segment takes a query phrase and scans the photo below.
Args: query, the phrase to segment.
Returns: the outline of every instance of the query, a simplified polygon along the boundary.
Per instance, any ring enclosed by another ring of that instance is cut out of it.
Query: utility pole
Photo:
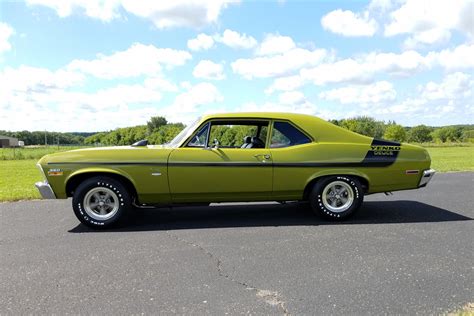
[[[45,146],[47,146],[47,133],[45,129]]]

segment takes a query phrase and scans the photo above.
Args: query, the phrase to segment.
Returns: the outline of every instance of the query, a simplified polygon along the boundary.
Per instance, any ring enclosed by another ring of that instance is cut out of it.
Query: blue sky
[[[0,1],[0,129],[13,130],[99,131],[145,123],[150,116],[161,115],[175,122],[187,122],[204,113],[238,111],[279,111],[309,113],[328,119],[368,115],[381,120],[394,120],[404,125],[438,125],[474,123],[473,79],[474,59],[474,1],[375,0],[369,1],[256,1],[188,0],[164,1],[112,0],[93,1],[76,0]]]

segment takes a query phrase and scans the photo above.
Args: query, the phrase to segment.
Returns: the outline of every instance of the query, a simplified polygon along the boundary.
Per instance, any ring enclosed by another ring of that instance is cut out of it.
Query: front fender
[[[76,170],[71,173],[65,178],[63,187],[64,189],[64,194],[68,195],[66,189],[71,180],[78,176],[82,176],[88,174],[111,174],[116,175],[120,177],[125,178],[136,188],[136,184],[132,177],[128,173],[123,170],[117,170],[112,168],[104,167],[86,167],[88,168],[83,168]]]

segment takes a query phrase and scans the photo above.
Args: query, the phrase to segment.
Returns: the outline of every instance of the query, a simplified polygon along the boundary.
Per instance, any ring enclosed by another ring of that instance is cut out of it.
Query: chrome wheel
[[[350,208],[354,201],[354,194],[353,190],[349,184],[345,182],[341,181],[335,181],[328,184],[324,189],[322,193],[322,202],[326,208],[332,212],[336,213],[340,213],[345,211]]]
[[[98,220],[103,221],[107,220],[111,218],[118,212],[119,208],[119,199],[116,193],[109,188],[101,187],[96,187],[87,192],[84,198],[84,203],[83,203],[85,212],[92,218]]]

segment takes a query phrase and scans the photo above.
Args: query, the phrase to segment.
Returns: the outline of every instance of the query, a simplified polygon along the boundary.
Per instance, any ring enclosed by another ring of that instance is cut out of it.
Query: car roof
[[[281,112],[234,112],[232,113],[222,113],[205,115],[202,119],[219,118],[248,118],[271,119],[277,119],[288,120],[299,119],[299,120],[303,119],[322,120],[311,115]]]
[[[355,133],[335,125],[315,116],[304,114],[277,112],[235,112],[233,113],[223,113],[206,115],[201,118],[201,122],[211,119],[265,119],[288,120],[294,123],[318,141],[337,142],[354,142],[371,143],[372,138]]]

